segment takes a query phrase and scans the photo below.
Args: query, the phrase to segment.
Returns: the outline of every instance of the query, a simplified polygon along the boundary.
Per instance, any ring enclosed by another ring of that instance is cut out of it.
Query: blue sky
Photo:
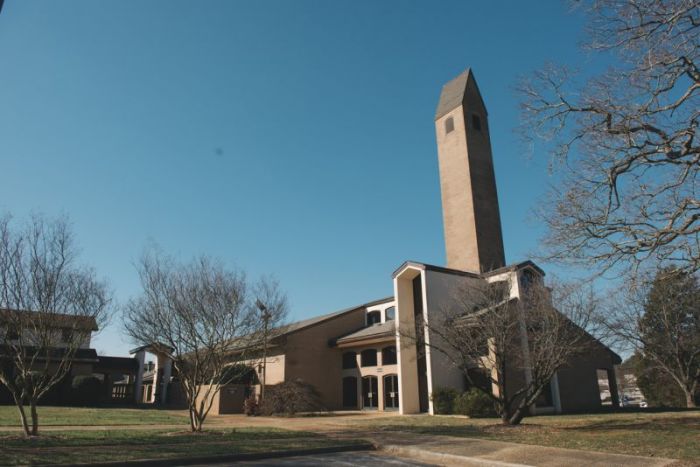
[[[581,64],[582,17],[567,12],[566,2],[368,1],[78,1],[61,2],[6,0],[0,21],[0,210],[25,219],[32,211],[70,216],[83,259],[109,280],[120,303],[140,290],[133,264],[150,240],[184,259],[203,252],[246,270],[251,277],[274,272],[289,294],[292,319],[301,319],[392,294],[391,272],[407,259],[444,265],[441,210],[433,118],[441,86],[469,66],[473,69],[488,108],[508,263],[526,259],[543,232],[531,219],[531,210],[550,182],[544,158],[527,159],[514,131],[518,121],[517,77],[549,61]],[[130,347],[117,320],[93,342],[98,351],[124,356]]]

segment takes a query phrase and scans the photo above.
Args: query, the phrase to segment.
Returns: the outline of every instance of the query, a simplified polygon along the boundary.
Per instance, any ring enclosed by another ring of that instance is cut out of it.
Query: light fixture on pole
[[[271,314],[268,309],[262,301],[256,298],[256,307],[260,310],[263,323],[263,346],[262,371],[260,401],[264,400],[266,380],[266,369],[268,337],[268,327]]]

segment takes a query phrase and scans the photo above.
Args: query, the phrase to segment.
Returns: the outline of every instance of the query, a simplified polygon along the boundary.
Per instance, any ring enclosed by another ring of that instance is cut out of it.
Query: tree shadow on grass
[[[381,431],[398,431],[422,434],[438,435],[460,437],[471,437],[484,438],[497,437],[506,434],[535,432],[542,431],[544,427],[540,425],[526,424],[515,426],[510,426],[499,424],[472,424],[466,423],[463,425],[426,425],[422,426],[410,425],[395,425],[382,427]]]
[[[682,429],[680,430],[695,429],[700,430],[700,418],[696,417],[671,417],[667,418],[655,418],[650,420],[625,422],[620,420],[607,420],[574,426],[564,426],[560,427],[561,430],[570,431],[603,431],[626,430],[655,431],[667,431],[671,429]]]

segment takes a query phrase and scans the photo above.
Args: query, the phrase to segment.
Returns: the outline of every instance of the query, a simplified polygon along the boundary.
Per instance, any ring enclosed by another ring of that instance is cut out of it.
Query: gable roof
[[[344,343],[362,340],[370,338],[374,338],[386,336],[393,336],[396,332],[396,322],[393,320],[382,323],[378,323],[361,329],[338,338],[335,341],[336,344]]]
[[[392,277],[396,277],[403,269],[409,266],[419,269],[445,273],[448,274],[464,276],[468,277],[481,278],[489,277],[497,274],[529,267],[534,269],[544,276],[545,272],[531,260],[527,260],[509,265],[483,273],[478,273],[439,266],[408,260],[410,261],[406,261],[393,272]]]

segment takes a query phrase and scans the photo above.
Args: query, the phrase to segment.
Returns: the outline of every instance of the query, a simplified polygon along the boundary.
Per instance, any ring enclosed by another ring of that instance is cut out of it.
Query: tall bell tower
[[[468,69],[443,86],[435,118],[438,151],[444,230],[448,268],[482,273],[504,266],[505,260],[497,192],[490,139],[487,112],[472,71]]]

